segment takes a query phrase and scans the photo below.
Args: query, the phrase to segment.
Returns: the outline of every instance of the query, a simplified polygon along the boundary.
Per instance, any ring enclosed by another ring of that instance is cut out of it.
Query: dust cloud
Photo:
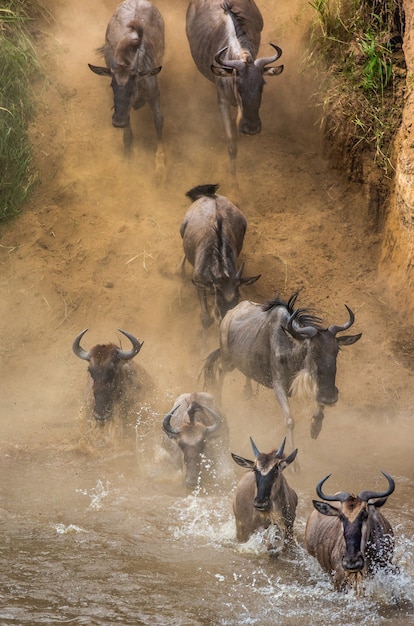
[[[112,95],[109,80],[91,73],[86,63],[100,64],[96,49],[103,44],[106,26],[115,4],[108,1],[46,0],[51,22],[36,25],[37,43],[45,73],[35,83],[39,111],[31,130],[40,178],[35,194],[19,218],[3,228],[0,252],[2,266],[1,291],[2,359],[1,436],[6,445],[64,446],[77,440],[76,420],[86,380],[86,365],[71,353],[72,339],[86,326],[85,347],[120,339],[117,327],[133,333],[144,345],[137,359],[156,381],[159,391],[155,411],[160,420],[178,394],[199,389],[198,376],[208,352],[217,347],[217,329],[201,334],[199,308],[189,266],[184,281],[176,273],[182,253],[179,226],[189,203],[184,193],[195,184],[220,182],[220,192],[232,198],[227,154],[213,87],[194,68],[185,35],[186,0],[158,0],[156,4],[166,20],[166,60],[159,78],[165,123],[166,187],[157,187],[153,173],[155,134],[149,108],[139,110],[133,116],[134,146],[129,162],[122,155],[122,133],[111,126]],[[380,468],[396,476],[412,476],[412,370],[392,354],[398,331],[376,278],[379,238],[365,225],[366,205],[363,189],[346,181],[323,160],[316,95],[318,80],[306,59],[306,33],[309,26],[309,3],[261,0],[265,24],[260,55],[267,55],[270,40],[283,48],[284,74],[267,80],[262,103],[262,135],[239,140],[240,193],[236,201],[247,217],[248,229],[242,256],[248,275],[263,274],[259,282],[243,291],[243,297],[262,302],[278,293],[286,299],[301,286],[299,306],[317,306],[329,325],[347,320],[346,302],[357,315],[352,333],[363,332],[361,342],[343,350],[338,360],[339,403],[328,411],[318,441],[309,439],[310,404],[293,400],[296,419],[295,438],[303,473],[293,481],[310,489],[324,474],[333,473],[340,489],[374,488],[381,481]],[[234,372],[227,379],[223,407],[229,421],[232,450],[250,457],[248,438],[252,434],[259,448],[279,445],[285,431],[271,390],[261,389],[251,402],[242,401],[243,378]]]

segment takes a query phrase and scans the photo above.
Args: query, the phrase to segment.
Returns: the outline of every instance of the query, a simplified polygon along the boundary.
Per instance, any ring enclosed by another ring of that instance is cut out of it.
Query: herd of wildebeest
[[[236,486],[233,502],[237,539],[245,543],[253,533],[275,525],[283,535],[285,544],[291,540],[298,498],[282,472],[290,464],[295,469],[297,452],[293,439],[294,420],[290,410],[288,396],[305,390],[315,398],[316,406],[311,421],[311,435],[315,440],[321,431],[325,405],[335,405],[339,392],[335,385],[337,357],[340,347],[354,344],[362,335],[342,335],[354,322],[354,314],[346,304],[347,319],[343,324],[326,326],[311,308],[296,308],[297,292],[286,303],[277,297],[264,304],[240,300],[240,286],[256,282],[261,276],[244,276],[244,264],[237,266],[246,230],[246,220],[242,212],[227,198],[217,193],[218,185],[206,184],[191,189],[187,194],[191,202],[180,228],[184,254],[181,266],[183,277],[186,260],[193,268],[193,281],[200,303],[202,328],[218,325],[219,347],[206,358],[204,369],[204,390],[181,394],[160,424],[164,432],[164,446],[181,466],[187,488],[193,489],[200,484],[203,461],[217,462],[217,452],[228,454],[228,425],[220,409],[223,380],[226,372],[236,369],[246,376],[245,392],[251,393],[251,379],[273,390],[284,419],[286,436],[277,450],[260,452],[251,438],[254,461],[232,454],[233,461],[248,470]],[[278,46],[270,43],[276,54],[267,58],[257,58],[263,22],[260,11],[253,0],[190,0],[187,11],[186,30],[192,56],[199,71],[216,85],[219,109],[227,139],[233,181],[237,182],[236,159],[238,133],[255,134],[261,130],[259,111],[265,76],[280,75],[284,66],[271,66],[283,53]],[[360,594],[364,578],[379,569],[393,568],[393,529],[380,510],[395,488],[394,480],[383,470],[387,485],[382,491],[364,490],[356,496],[346,491],[330,495],[324,492],[327,475],[315,486],[318,497],[306,524],[305,543],[308,551],[332,577],[335,588],[340,591],[352,587]],[[110,18],[102,51],[106,67],[89,66],[94,72],[111,78],[114,100],[113,125],[124,129],[124,149],[128,154],[132,140],[130,111],[148,103],[153,111],[157,140],[155,168],[161,182],[165,171],[162,141],[163,120],[157,76],[161,69],[164,47],[164,21],[159,11],[149,0],[125,0]],[[86,328],[73,341],[73,352],[88,363],[90,395],[83,410],[83,425],[107,442],[122,441],[137,429],[137,416],[151,383],[145,371],[133,362],[143,345],[130,333],[119,329],[132,345],[128,350],[111,343],[82,348]],[[290,452],[284,453],[287,442]]]

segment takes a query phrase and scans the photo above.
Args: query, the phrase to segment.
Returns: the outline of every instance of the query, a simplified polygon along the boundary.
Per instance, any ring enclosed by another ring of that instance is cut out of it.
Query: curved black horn
[[[226,51],[228,50],[228,45],[217,52],[214,58],[216,62],[217,63],[222,66],[230,68],[239,69],[244,65],[243,61],[237,60],[232,60],[228,59],[224,60],[221,58]]]
[[[252,438],[253,437],[250,437],[250,441],[253,451],[255,458],[257,458],[259,456],[260,452],[254,442]]]
[[[286,441],[286,436],[285,436],[276,454],[277,457],[280,458],[283,456],[284,452],[285,445]]]
[[[354,323],[355,317],[353,312],[345,303],[345,306],[349,314],[349,320],[344,325],[340,326],[333,325],[328,328],[329,332],[330,332],[334,335],[341,331],[347,330]]]
[[[241,265],[236,274],[236,279],[240,280],[242,276],[244,270],[245,262],[244,260]]]
[[[362,501],[367,502],[371,499],[383,498],[387,497],[392,494],[395,488],[395,483],[391,476],[385,472],[381,470],[381,472],[386,478],[388,482],[388,488],[386,491],[380,492],[366,491],[362,491],[358,496]]]
[[[270,57],[263,57],[255,60],[255,64],[259,69],[263,69],[266,66],[276,61],[281,57],[282,53],[282,49],[276,45],[272,43],[269,44],[276,50],[276,54]]]
[[[194,424],[194,415],[196,411],[201,409],[208,412],[212,416],[214,420],[214,424],[206,428],[207,432],[209,433],[213,432],[221,425],[222,421],[221,417],[213,410],[206,405],[201,404],[195,401],[193,401],[190,405],[188,409],[188,413],[190,418],[190,422]]]
[[[119,333],[120,332],[129,339],[133,347],[132,349],[128,351],[124,350],[118,349],[118,355],[121,360],[129,360],[136,356],[140,350],[144,342],[141,343],[131,334],[123,330],[118,328]]]
[[[220,427],[222,423],[222,420],[220,416],[213,410],[207,406],[205,405],[201,405],[201,407],[205,410],[212,416],[215,421],[214,422],[211,426],[207,427],[207,433],[211,434],[212,433]]]
[[[311,326],[297,327],[296,328],[293,326],[293,322],[298,314],[300,309],[296,309],[289,317],[287,323],[287,330],[294,338],[302,340],[306,338],[306,337],[311,338],[315,336],[318,331],[315,327]]]
[[[169,437],[173,438],[179,435],[180,431],[176,429],[171,426],[170,421],[172,417],[175,412],[180,406],[180,404],[176,405],[178,406],[173,407],[173,408],[170,412],[166,414],[163,420],[162,427],[165,432]]]
[[[322,486],[325,482],[331,475],[330,473],[318,483],[316,487],[316,492],[318,496],[323,500],[328,501],[336,501],[345,502],[349,497],[349,493],[345,492],[340,492],[331,496],[324,494],[322,490]]]
[[[86,327],[75,339],[72,345],[72,349],[75,354],[75,355],[84,360],[90,361],[90,357],[89,352],[85,351],[80,345],[80,342],[85,333],[89,330]]]

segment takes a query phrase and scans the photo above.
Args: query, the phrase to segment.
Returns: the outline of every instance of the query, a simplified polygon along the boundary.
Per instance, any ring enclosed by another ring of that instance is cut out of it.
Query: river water
[[[59,451],[51,446],[32,451],[4,451],[2,456],[0,573],[1,581],[0,624],[50,624],[54,623],[100,625],[115,624],[196,626],[200,625],[250,625],[377,624],[393,625],[414,623],[414,538],[414,517],[407,497],[413,489],[407,477],[398,476],[398,488],[385,507],[396,532],[395,564],[399,566],[399,573],[378,576],[367,582],[364,599],[355,599],[353,592],[342,594],[334,592],[330,580],[303,548],[303,536],[306,517],[310,510],[311,490],[297,489],[300,501],[293,546],[273,557],[267,553],[260,533],[244,544],[237,544],[229,494],[218,485],[186,493],[180,476],[166,468],[151,476],[133,454],[90,460],[72,451]],[[289,481],[304,482],[293,477]]]

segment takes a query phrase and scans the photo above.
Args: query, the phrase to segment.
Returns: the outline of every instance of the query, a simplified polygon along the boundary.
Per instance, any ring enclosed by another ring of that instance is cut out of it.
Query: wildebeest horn
[[[277,457],[280,458],[282,457],[284,453],[284,449],[286,441],[286,436],[285,436],[276,454]]]
[[[244,270],[245,262],[243,261],[239,269],[236,274],[236,279],[240,280],[242,276]]]
[[[276,45],[272,43],[269,44],[276,50],[276,54],[270,57],[263,57],[255,60],[255,64],[259,69],[263,69],[266,66],[276,61],[281,57],[282,53],[282,49]]]
[[[140,350],[143,344],[143,342],[140,343],[133,335],[121,329],[117,330],[129,339],[133,347],[132,349],[128,351],[124,350],[118,349],[118,357],[122,360],[127,360],[131,359],[136,356]]]
[[[215,431],[221,424],[221,419],[219,415],[214,411],[207,406],[199,403],[194,400],[190,405],[188,409],[188,414],[190,418],[190,423],[193,424],[194,422],[194,416],[196,411],[201,409],[206,411],[212,416],[214,420],[214,424],[210,426],[206,427],[206,432],[209,434]]]
[[[252,438],[253,437],[250,437],[250,441],[253,451],[255,458],[257,458],[259,456],[260,452],[254,442]]]
[[[322,486],[325,482],[331,475],[330,473],[318,483],[316,487],[316,492],[318,496],[323,500],[328,501],[336,501],[345,502],[349,497],[349,493],[345,492],[340,492],[331,496],[332,495],[327,495],[322,492]]]
[[[75,354],[75,355],[84,360],[90,361],[90,357],[89,352],[85,351],[80,345],[80,342],[85,333],[89,330],[86,327],[75,339],[72,345],[72,349]]]
[[[237,69],[241,69],[244,65],[243,61],[237,60],[232,60],[228,59],[224,60],[221,58],[228,48],[228,46],[227,46],[218,51],[217,53],[214,58],[215,58],[216,63],[224,67]]]
[[[337,326],[335,325],[329,326],[328,330],[334,335],[341,331],[347,330],[354,323],[355,317],[353,311],[345,304],[346,309],[348,310],[349,316],[349,320],[345,324],[341,326]]]
[[[303,339],[307,337],[312,338],[318,332],[316,328],[312,326],[296,327],[293,326],[293,322],[298,314],[300,309],[296,309],[290,316],[287,322],[287,330],[294,338],[299,339]]]
[[[162,427],[166,434],[171,438],[173,438],[179,435],[180,431],[176,429],[171,426],[170,421],[173,415],[180,405],[179,404],[173,408],[170,412],[166,414],[163,420]]]
[[[391,476],[385,472],[381,470],[381,472],[386,478],[388,482],[389,486],[387,490],[382,492],[362,491],[358,496],[362,501],[367,502],[371,499],[385,498],[392,494],[395,488],[395,483]]]

